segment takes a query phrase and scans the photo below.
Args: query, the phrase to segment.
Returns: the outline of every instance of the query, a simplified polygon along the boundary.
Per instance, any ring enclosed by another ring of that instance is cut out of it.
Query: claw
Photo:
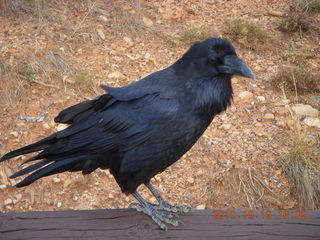
[[[131,194],[140,202],[138,203],[134,202],[129,205],[129,207],[135,207],[137,211],[142,212],[150,216],[153,220],[161,229],[166,230],[168,229],[165,223],[175,226],[183,225],[183,222],[179,220],[179,215],[176,213],[185,213],[191,211],[191,206],[187,205],[178,206],[174,206],[170,204],[161,197],[155,190],[152,186],[148,186],[149,188],[156,197],[159,203],[158,205],[145,201],[140,194],[135,192]]]
[[[146,204],[140,204],[133,202],[135,203],[132,203],[128,206],[135,206],[136,210],[140,212],[142,212],[150,216],[153,220],[161,229],[166,230],[168,229],[165,223],[170,224],[174,226],[178,226],[182,222],[176,219],[176,218],[180,217],[176,214],[174,214],[169,212],[163,211],[156,209],[154,205],[150,203],[146,202]]]

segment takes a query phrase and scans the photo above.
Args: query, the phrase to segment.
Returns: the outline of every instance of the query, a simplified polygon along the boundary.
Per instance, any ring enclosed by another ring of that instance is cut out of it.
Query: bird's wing
[[[159,82],[155,76],[158,73],[154,73],[139,81],[131,84],[124,87],[115,88],[103,85],[100,87],[107,92],[107,93],[97,97],[91,100],[85,101],[70,107],[60,112],[56,118],[55,117],[55,122],[71,124],[79,121],[86,118],[93,113],[99,111],[104,111],[118,101],[127,102],[142,98],[147,95],[158,94],[160,93],[161,86],[159,86]],[[168,95],[170,91],[162,91],[161,95]]]
[[[27,162],[43,159],[41,162],[26,168],[17,173],[13,177],[20,176],[32,172],[34,172],[25,179],[17,186],[25,186],[42,177],[65,171],[81,171],[85,174],[89,173],[98,167],[108,167],[110,158],[114,158],[114,152],[120,152],[120,155],[140,145],[149,139],[153,135],[155,130],[153,124],[167,118],[167,115],[175,111],[176,106],[163,104],[168,100],[163,99],[156,93],[137,96],[131,100],[118,100],[112,96],[112,91],[107,94],[103,95],[96,99],[73,106],[61,112],[56,119],[59,122],[71,123],[69,127],[35,143],[12,152],[5,155],[2,160],[8,159],[23,154],[41,150],[39,154],[26,161]]]

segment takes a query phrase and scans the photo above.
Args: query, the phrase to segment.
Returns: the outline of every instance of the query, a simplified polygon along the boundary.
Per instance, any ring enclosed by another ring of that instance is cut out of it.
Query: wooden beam
[[[181,214],[180,217],[184,224],[183,226],[175,227],[169,225],[169,230],[165,231],[159,230],[149,217],[132,209],[108,209],[102,210],[61,211],[29,212],[18,212],[0,213],[0,240],[37,239],[45,240],[60,239],[88,239],[92,240],[109,239],[222,239],[241,239],[245,240],[252,239],[320,239],[320,211],[309,211],[307,216],[302,213],[295,211],[269,211],[271,212],[262,211],[228,210],[200,210],[196,210],[187,214]]]

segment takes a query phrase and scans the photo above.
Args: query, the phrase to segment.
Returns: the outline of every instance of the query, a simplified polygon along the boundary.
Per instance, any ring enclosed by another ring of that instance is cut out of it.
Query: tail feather
[[[52,161],[50,160],[46,159],[42,161],[27,167],[17,172],[10,176],[10,178],[14,178],[24,175],[33,171],[49,163],[50,162]]]
[[[14,178],[30,172],[38,168],[40,169],[30,175],[14,186],[19,187],[21,187],[26,186],[32,183],[38,179],[47,176],[61,172],[68,171],[72,166],[75,162],[79,161],[79,157],[70,157],[72,158],[67,158],[62,160],[56,161],[47,166],[44,167],[44,168],[39,168],[45,165],[51,161],[50,159],[42,161],[24,169],[13,175],[9,178]]]
[[[26,146],[15,150],[10,152],[6,154],[0,158],[0,162],[4,161],[17,156],[21,155],[38,151],[47,149],[48,148],[51,146],[55,138],[55,135],[52,135],[48,137],[41,140],[37,142]]]

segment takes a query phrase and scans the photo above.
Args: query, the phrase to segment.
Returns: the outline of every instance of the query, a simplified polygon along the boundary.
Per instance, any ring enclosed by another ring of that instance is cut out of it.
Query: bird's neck
[[[196,80],[193,88],[193,94],[195,97],[195,105],[197,110],[201,115],[205,115],[212,118],[216,115],[226,110],[229,105],[231,104],[233,92],[231,82],[231,77],[222,76],[218,76],[211,79],[207,78],[207,79],[203,78]]]

